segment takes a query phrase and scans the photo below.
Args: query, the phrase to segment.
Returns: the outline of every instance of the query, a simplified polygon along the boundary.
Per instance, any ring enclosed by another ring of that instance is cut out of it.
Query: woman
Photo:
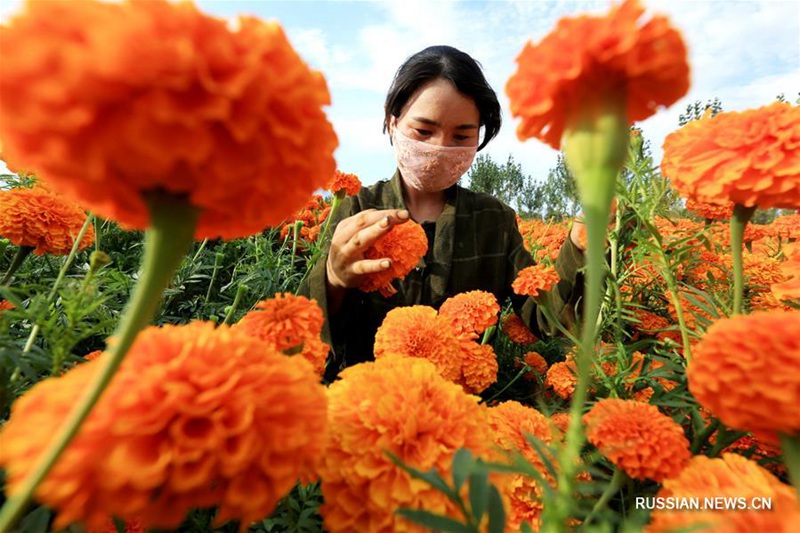
[[[537,310],[534,300],[512,294],[511,285],[518,271],[533,264],[532,256],[525,250],[513,210],[491,196],[458,187],[458,179],[468,170],[476,153],[498,134],[501,123],[501,106],[474,58],[450,46],[433,46],[410,57],[397,72],[386,99],[384,128],[394,149],[398,168],[391,180],[378,182],[344,201],[333,224],[337,224],[327,254],[315,265],[300,292],[317,300],[327,316],[323,339],[333,346],[333,359],[328,362],[327,378],[332,379],[341,368],[372,359],[375,334],[389,310],[399,306],[426,305],[438,308],[446,298],[472,289],[492,292],[502,304],[510,295],[516,311],[536,334],[552,334],[555,330]],[[405,279],[393,282],[398,292],[390,298],[356,289],[364,275],[388,269],[389,259],[366,260],[362,253],[393,226],[406,222],[410,218],[423,225],[429,240],[428,254]],[[577,270],[583,261],[575,227],[562,249],[556,265],[562,280],[547,296],[549,306],[566,326],[574,324],[574,308],[582,283],[576,280]]]

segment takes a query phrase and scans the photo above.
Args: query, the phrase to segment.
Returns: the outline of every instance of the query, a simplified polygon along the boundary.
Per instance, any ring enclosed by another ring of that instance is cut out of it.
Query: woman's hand
[[[333,234],[326,265],[329,298],[335,301],[329,302],[329,307],[337,308],[335,300],[347,288],[357,287],[364,275],[384,271],[392,265],[389,258],[365,259],[363,253],[395,225],[405,223],[409,218],[409,211],[394,209],[381,210],[369,209],[341,221]]]

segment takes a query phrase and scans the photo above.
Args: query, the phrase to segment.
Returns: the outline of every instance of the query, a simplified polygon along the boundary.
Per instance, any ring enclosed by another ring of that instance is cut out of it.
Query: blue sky
[[[514,60],[527,40],[538,41],[551,30],[560,17],[584,12],[605,13],[610,5],[609,1],[493,0],[304,1],[300,0],[265,1],[195,0],[202,10],[217,17],[233,18],[241,13],[280,21],[298,52],[314,67],[324,72],[332,95],[332,106],[327,110],[341,141],[335,157],[341,170],[358,174],[366,185],[391,176],[395,163],[387,137],[381,133],[383,99],[397,68],[410,55],[429,45],[447,44],[460,48],[480,61],[504,108],[504,123],[499,136],[482,151],[501,163],[511,154],[527,174],[543,180],[556,162],[557,152],[533,139],[521,144],[514,135],[515,123],[509,114],[503,86],[515,69]],[[720,98],[725,110],[740,110],[768,104],[781,92],[794,103],[800,90],[800,0],[641,0],[648,13],[664,13],[683,34],[689,48],[693,87],[684,99],[640,124],[658,157],[664,137],[678,126],[678,117],[688,103]],[[0,18],[19,8],[20,0],[4,0],[0,8]]]

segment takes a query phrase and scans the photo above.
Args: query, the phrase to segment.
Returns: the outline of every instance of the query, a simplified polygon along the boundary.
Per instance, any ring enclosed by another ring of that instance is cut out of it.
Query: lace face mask
[[[448,188],[458,182],[459,178],[468,170],[477,152],[477,146],[451,147],[444,147],[430,144],[407,137],[395,126],[392,130],[393,147],[401,175],[405,183],[416,190],[426,192],[437,192]]]

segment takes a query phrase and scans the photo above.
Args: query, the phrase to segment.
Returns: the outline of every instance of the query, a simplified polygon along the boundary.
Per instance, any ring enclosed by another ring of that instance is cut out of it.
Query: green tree
[[[513,160],[513,156],[509,155],[506,163],[502,166],[493,161],[489,155],[481,154],[476,159],[468,175],[469,179],[469,188],[474,191],[490,194],[508,205],[516,207],[519,212],[520,205],[519,200],[529,180],[523,173],[521,165]]]
[[[679,116],[679,126],[683,126],[689,122],[702,118],[708,108],[709,110],[710,108],[712,117],[723,111],[722,104],[718,97],[716,97],[712,100],[707,100],[704,105],[700,100],[697,100],[692,104],[687,105],[686,111]]]

